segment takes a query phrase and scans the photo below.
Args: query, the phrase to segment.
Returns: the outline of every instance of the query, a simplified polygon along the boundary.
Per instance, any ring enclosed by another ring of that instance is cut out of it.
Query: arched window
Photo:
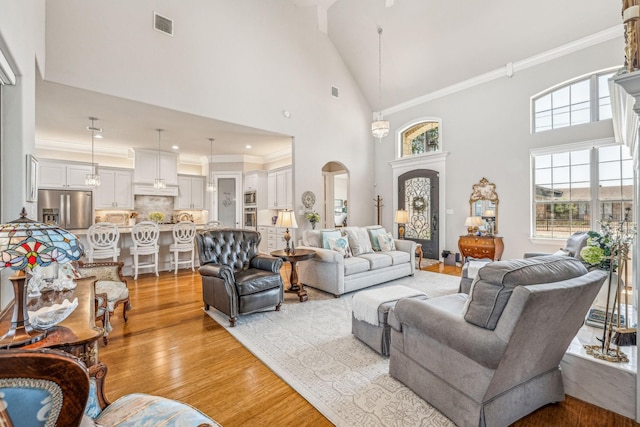
[[[615,73],[616,69],[609,69],[580,77],[549,89],[537,95],[533,96],[531,100],[532,104],[532,132],[538,132],[608,119],[612,118],[608,79]]]
[[[441,136],[441,120],[436,118],[431,118],[427,119],[423,119],[416,123],[410,124],[400,135],[401,144],[400,151],[400,157],[404,157],[422,154],[432,152],[438,152],[442,151]]]

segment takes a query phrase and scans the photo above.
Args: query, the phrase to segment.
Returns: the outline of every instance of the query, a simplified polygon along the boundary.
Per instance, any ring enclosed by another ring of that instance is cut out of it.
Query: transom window
[[[438,118],[433,120],[425,120],[410,126],[401,133],[401,157],[417,155],[432,152],[437,152],[441,151],[441,122]]]
[[[613,118],[612,117],[608,80],[614,73],[611,69],[574,80],[546,91],[532,98],[532,132],[538,132]]]
[[[607,145],[603,146],[541,154],[532,153],[533,183],[533,208],[534,212],[533,237],[542,238],[565,238],[577,231],[598,230],[597,221],[622,221],[626,214],[632,223],[633,178],[632,161],[627,147],[620,145]]]

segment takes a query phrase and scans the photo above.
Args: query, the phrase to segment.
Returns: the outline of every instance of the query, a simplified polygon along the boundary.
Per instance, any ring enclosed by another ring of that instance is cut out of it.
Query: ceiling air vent
[[[331,88],[331,95],[336,98],[340,97],[339,96],[339,89],[337,87],[333,86]]]
[[[154,12],[154,29],[169,35],[173,36],[173,20],[169,19],[158,14]]]

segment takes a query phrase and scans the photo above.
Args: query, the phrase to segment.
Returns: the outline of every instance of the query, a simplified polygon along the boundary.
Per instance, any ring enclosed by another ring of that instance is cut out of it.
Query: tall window
[[[615,73],[610,70],[592,74],[592,75],[580,78],[546,91],[532,98],[532,126],[533,132],[538,132],[608,119],[612,118],[608,79]]]
[[[532,154],[533,180],[533,208],[534,212],[533,237],[544,238],[565,238],[577,231],[585,231],[598,228],[597,221],[622,221],[627,213],[631,222],[633,190],[632,175],[632,161],[626,146],[616,145],[604,146],[540,154]]]

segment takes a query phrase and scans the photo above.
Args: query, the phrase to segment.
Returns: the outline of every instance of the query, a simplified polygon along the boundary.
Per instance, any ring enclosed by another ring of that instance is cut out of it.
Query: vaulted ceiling
[[[335,46],[374,111],[379,110],[380,96],[382,109],[388,109],[475,77],[527,59],[600,32],[606,32],[621,26],[621,2],[594,0],[543,0],[529,1],[495,0],[480,2],[460,2],[425,0],[288,0],[298,8],[310,9],[318,15],[318,30],[325,32]],[[91,111],[92,105],[103,105],[121,113],[122,121],[112,132],[119,132],[130,140],[139,141],[138,146],[156,147],[155,136],[140,133],[138,123],[160,114],[173,121],[175,130],[185,140],[199,139],[191,152],[185,151],[186,155],[196,156],[209,154],[209,143],[201,137],[202,132],[191,132],[200,128],[219,129],[220,140],[231,139],[242,141],[241,145],[217,144],[215,154],[240,154],[245,144],[255,145],[255,151],[246,154],[264,155],[287,147],[290,141],[288,137],[111,97],[44,81],[38,83],[37,96],[36,140],[41,147],[53,141],[64,141],[74,144],[85,144],[90,136],[85,129],[89,122],[75,123],[69,117],[82,117],[81,111]],[[378,27],[382,27],[381,93],[379,89]],[[115,152],[125,147],[111,147]],[[621,64],[624,53],[620,52]]]

